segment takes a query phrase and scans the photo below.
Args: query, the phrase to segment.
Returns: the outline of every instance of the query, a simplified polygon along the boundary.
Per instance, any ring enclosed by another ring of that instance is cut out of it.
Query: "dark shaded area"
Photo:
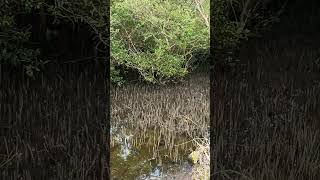
[[[53,77],[49,79],[41,75],[35,80],[24,78],[18,75],[8,75],[1,66],[1,88],[0,92],[1,100],[1,143],[1,162],[5,162],[1,168],[1,177],[6,179],[10,177],[14,179],[21,177],[35,179],[64,179],[66,178],[77,179],[85,178],[96,179],[100,176],[100,153],[105,145],[105,129],[106,123],[105,109],[106,105],[104,75],[102,78],[97,72],[84,71],[75,73],[74,69],[72,72],[61,74],[61,78]],[[91,70],[95,70],[93,66]]]
[[[212,62],[211,84],[211,172],[214,179],[319,179],[319,173],[320,158],[319,154],[320,103],[320,73],[319,59],[320,55],[319,48],[319,10],[320,5],[318,1],[289,1],[286,10],[280,18],[280,22],[274,25],[271,30],[263,34],[262,38],[256,38],[244,43],[239,52],[239,62],[234,66]]]
[[[89,25],[79,22],[72,22],[69,20],[51,16],[45,12],[38,10],[39,11],[34,11],[29,14],[18,14],[16,17],[17,28],[22,29],[29,29],[31,34],[30,40],[24,46],[35,49],[40,49],[41,53],[41,59],[48,60],[52,63],[62,63],[71,62],[75,63],[81,61],[88,61],[94,59],[96,54],[97,36],[90,28]],[[101,45],[99,49],[104,49]]]
[[[34,73],[34,77],[28,77],[24,65],[0,64],[0,179],[105,179],[109,177],[108,170],[109,158],[108,154],[109,130],[109,78],[109,49],[103,45],[97,46],[94,34],[90,31],[88,26],[80,23],[74,24],[63,19],[59,19],[55,22],[55,18],[42,14],[41,9],[40,12],[34,12],[30,14],[24,14],[16,17],[17,28],[30,28],[31,38],[24,46],[34,49],[40,48],[42,60],[50,60],[47,64],[39,66],[40,71]],[[52,33],[48,39],[49,30]]]

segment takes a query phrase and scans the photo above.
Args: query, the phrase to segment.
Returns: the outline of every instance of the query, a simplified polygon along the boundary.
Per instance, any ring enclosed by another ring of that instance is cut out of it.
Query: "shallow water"
[[[111,104],[111,175],[113,179],[180,179],[186,180],[191,179],[192,166],[187,157],[191,152],[195,150],[194,138],[199,138],[204,137],[208,130],[209,122],[209,79],[207,73],[197,73],[187,78],[181,83],[164,86],[157,86],[141,84],[133,84],[122,87],[118,87],[112,88],[111,95],[112,99]]]
[[[187,152],[181,152],[175,157],[171,157],[167,154],[167,150],[161,146],[158,150],[156,154],[151,144],[145,143],[139,143],[139,145],[133,144],[133,140],[134,136],[132,133],[125,132],[123,127],[120,132],[113,129],[111,129],[112,138],[111,159],[111,175],[112,179],[130,179],[143,180],[166,179],[190,179],[190,173],[192,169],[192,165],[187,159]]]

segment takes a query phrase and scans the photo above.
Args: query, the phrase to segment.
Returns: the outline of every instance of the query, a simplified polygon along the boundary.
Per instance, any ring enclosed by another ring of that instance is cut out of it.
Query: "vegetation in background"
[[[209,33],[208,20],[209,4],[206,2],[196,3],[192,1],[162,1],[158,0],[154,1],[148,0],[124,0],[122,1],[112,1],[111,6],[111,61],[112,71],[120,70],[116,67],[129,68],[138,71],[144,80],[151,82],[162,82],[171,78],[177,78],[182,77],[187,74],[188,70],[191,66],[190,61],[193,51],[200,48],[208,48],[209,44]],[[112,72],[113,77],[112,80],[115,80],[120,73]],[[201,13],[204,13],[205,17],[203,18],[197,8],[201,9]]]
[[[124,70],[132,70],[138,72],[142,79],[151,82],[164,82],[170,79],[174,79],[182,77],[195,68],[196,61],[202,61],[202,59],[193,58],[197,51],[202,49],[206,49],[208,55],[209,37],[209,17],[210,7],[209,0],[196,0],[162,1],[158,0],[154,1],[148,0],[121,0],[121,1],[111,1],[111,79],[121,85],[126,76],[131,75]],[[266,10],[268,3],[260,0],[213,0],[213,16],[214,40],[214,46],[217,52],[227,49],[232,51],[236,49],[243,40],[264,30],[271,24],[276,21],[282,9],[280,8],[270,11]]]
[[[224,53],[232,53],[239,49],[240,45],[250,38],[258,36],[269,29],[271,25],[279,21],[279,17],[283,11],[285,6],[286,6],[286,2],[277,4],[275,4],[276,1],[271,0],[267,1],[261,0],[212,0],[211,2],[214,9],[212,11],[213,24],[212,26],[214,29],[213,39],[214,43],[214,57],[222,57],[218,56]]]
[[[111,80],[121,85],[131,72],[135,72],[144,80],[156,83],[162,83],[169,80],[181,78],[194,69],[202,61],[208,62],[208,57],[194,58],[200,50],[204,50],[205,54],[209,54],[209,15],[210,7],[209,0],[179,0],[175,1],[149,0],[114,0],[110,2],[111,8],[110,32],[111,58]],[[41,46],[34,46],[34,39],[29,38],[32,34],[45,32],[40,21],[40,32],[35,32],[30,24],[21,27],[17,21],[17,16],[34,14],[40,17],[47,16],[59,19],[65,24],[72,26],[80,23],[87,25],[95,36],[95,45],[107,45],[107,25],[106,18],[109,14],[106,1],[98,0],[89,1],[85,0],[76,1],[60,0],[46,1],[42,0],[10,1],[1,1],[0,20],[0,44],[1,50],[0,57],[1,63],[18,64],[23,64],[31,76],[33,70],[38,70],[38,66],[47,62],[47,58],[41,55]],[[268,5],[274,1],[250,0],[213,0],[213,20],[215,49],[218,50],[215,55],[223,51],[232,51],[238,47],[241,42],[249,37],[262,31],[272,23],[276,21],[281,9],[267,10]]]
[[[0,64],[7,63],[15,65],[23,63],[29,66],[35,64],[40,61],[39,57],[40,53],[40,49],[34,49],[26,47],[25,44],[29,41],[30,35],[30,26],[25,27],[19,30],[15,21],[15,17],[17,13],[30,13],[33,7],[28,6],[29,3],[26,2],[25,6],[21,6],[15,1],[1,1],[0,4],[1,7],[0,12]]]
[[[27,71],[28,74],[32,76],[32,70],[40,70],[36,67],[46,62],[46,57],[40,56],[42,49],[41,45],[34,46],[35,43],[41,44],[42,38],[36,39],[39,42],[34,42],[35,39],[31,39],[31,35],[35,36],[44,37],[46,29],[45,29],[48,24],[44,18],[52,17],[60,20],[75,27],[76,24],[82,23],[90,27],[90,31],[95,34],[96,47],[101,44],[107,45],[107,27],[106,16],[108,15],[107,8],[107,2],[102,0],[90,0],[92,1],[82,0],[78,1],[62,0],[47,1],[41,0],[31,0],[19,1],[15,0],[11,1],[6,0],[0,2],[1,7],[0,14],[0,63],[3,64],[23,65]],[[28,23],[26,22],[18,22],[18,17],[22,17],[23,20],[30,15],[34,15],[38,16],[40,20],[39,24],[34,25],[30,22],[22,27],[20,23]],[[40,31],[36,31],[37,27]]]

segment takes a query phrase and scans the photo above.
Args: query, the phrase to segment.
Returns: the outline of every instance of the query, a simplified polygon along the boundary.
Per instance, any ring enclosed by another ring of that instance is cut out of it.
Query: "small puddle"
[[[175,153],[168,154],[168,149],[160,145],[157,150],[148,140],[153,136],[150,132],[149,137],[145,137],[146,141],[144,142],[136,142],[142,139],[141,137],[137,137],[127,128],[121,127],[123,128],[111,128],[111,135],[112,139],[111,146],[111,176],[113,180],[120,179],[129,179],[144,180],[167,179],[191,179],[190,173],[192,169],[192,165],[187,158],[188,154],[187,150],[179,150]]]

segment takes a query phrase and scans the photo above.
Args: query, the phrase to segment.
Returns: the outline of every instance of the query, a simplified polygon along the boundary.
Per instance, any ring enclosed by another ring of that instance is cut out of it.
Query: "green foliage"
[[[111,70],[116,71],[115,67],[119,65],[137,70],[144,79],[150,82],[164,82],[170,79],[182,77],[188,73],[188,61],[193,51],[199,48],[208,48],[209,44],[209,29],[198,14],[196,9],[192,3],[187,4],[179,1],[143,0],[124,0],[120,1],[111,1],[111,18],[110,22],[111,26],[110,32],[111,42]]]
[[[264,32],[270,28],[273,23],[278,22],[278,16],[282,13],[285,3],[282,7],[271,9],[266,8],[270,4],[268,3],[272,3],[276,0],[270,0],[266,1],[262,0],[213,0],[211,1],[213,9],[212,14],[213,39],[214,48],[213,54],[216,60],[221,62],[224,61],[229,61],[238,56],[237,52],[239,52],[240,46],[242,43],[246,43],[246,39],[254,37],[259,36],[261,32]]]
[[[215,48],[219,49],[230,48],[236,48],[241,42],[266,30],[275,22],[279,21],[278,17],[282,13],[285,3],[282,8],[270,10],[266,9],[267,3],[273,3],[273,0],[266,1],[260,0],[212,0],[213,6],[214,7],[212,16],[213,20]]]
[[[233,21],[232,22],[228,16],[229,9],[229,5],[228,1],[222,0],[213,0],[212,2],[214,7],[212,16],[213,18],[212,23],[213,21],[214,32],[213,37],[214,35],[214,46],[216,49],[231,48],[236,47],[239,43],[241,39],[246,37],[244,31],[242,31],[239,27],[237,22]]]
[[[26,15],[41,9],[45,9],[47,14],[54,17],[62,19],[66,23],[74,24],[80,22],[89,25],[91,28],[92,32],[96,34],[97,44],[100,43],[107,45],[107,26],[106,17],[108,13],[107,10],[107,2],[104,0],[81,0],[77,1],[67,0],[54,0],[54,2],[50,4],[44,0],[25,0],[21,1],[15,0],[4,0],[0,2],[1,7],[0,12],[0,63],[7,63],[16,65],[23,64],[28,75],[33,76],[33,70],[39,71],[38,66],[45,63],[40,58],[40,49],[29,48],[25,45],[30,41],[30,32],[31,26],[26,26],[19,30],[15,21],[15,17],[19,14]]]
[[[117,71],[117,67],[124,67],[133,69],[139,72],[143,79],[152,82],[163,82],[169,79],[178,78],[186,75],[189,71],[194,69],[194,62],[192,56],[194,52],[200,49],[207,49],[209,44],[209,12],[210,0],[178,0],[174,1],[164,0],[119,0],[117,1],[111,1],[111,71]],[[213,34],[214,46],[215,50],[222,50],[227,49],[234,50],[238,48],[240,43],[262,30],[266,25],[272,23],[276,18],[271,14],[264,15],[264,9],[266,2],[259,0],[211,0],[213,10],[211,15],[214,29]],[[122,74],[113,72],[112,75],[119,76],[116,79]]]
[[[111,80],[119,84],[123,84],[126,74],[120,72],[120,67],[137,71],[144,80],[151,82],[164,82],[184,76],[190,71],[194,69],[194,62],[193,53],[200,49],[209,49],[209,22],[210,0],[111,0],[110,5],[110,16]],[[51,4],[44,0],[2,0],[0,12],[0,63],[23,64],[30,75],[32,70],[44,62],[40,59],[40,50],[26,45],[30,40],[30,26],[18,28],[14,18],[19,14],[29,14],[36,11],[41,13],[44,8],[47,14],[70,24],[82,23],[88,25],[96,36],[96,44],[108,45],[107,37],[109,30],[106,20],[109,14],[107,1],[103,0],[54,0]],[[213,8],[212,14],[214,45],[216,49],[229,49],[237,48],[241,42],[260,30],[268,24],[273,23],[277,17],[272,14],[266,14],[262,11],[266,1],[258,0],[212,0]]]
[[[39,49],[34,49],[26,48],[24,44],[29,40],[30,36],[29,27],[22,29],[18,29],[14,20],[17,11],[15,10],[19,9],[23,11],[27,11],[27,9],[23,9],[23,7],[20,7],[18,3],[14,1],[2,1],[0,4],[2,8],[0,10],[0,63],[19,65],[19,64],[28,65],[29,69],[25,69],[28,75],[32,75],[31,69],[36,63],[41,62],[38,57],[39,57],[40,53]]]
[[[55,4],[44,4],[50,15],[60,18],[69,23],[73,24],[81,22],[90,26],[92,32],[97,34],[98,43],[102,43],[107,45],[107,24],[108,6],[107,1],[103,0],[79,0],[75,1],[71,0],[55,0]]]

